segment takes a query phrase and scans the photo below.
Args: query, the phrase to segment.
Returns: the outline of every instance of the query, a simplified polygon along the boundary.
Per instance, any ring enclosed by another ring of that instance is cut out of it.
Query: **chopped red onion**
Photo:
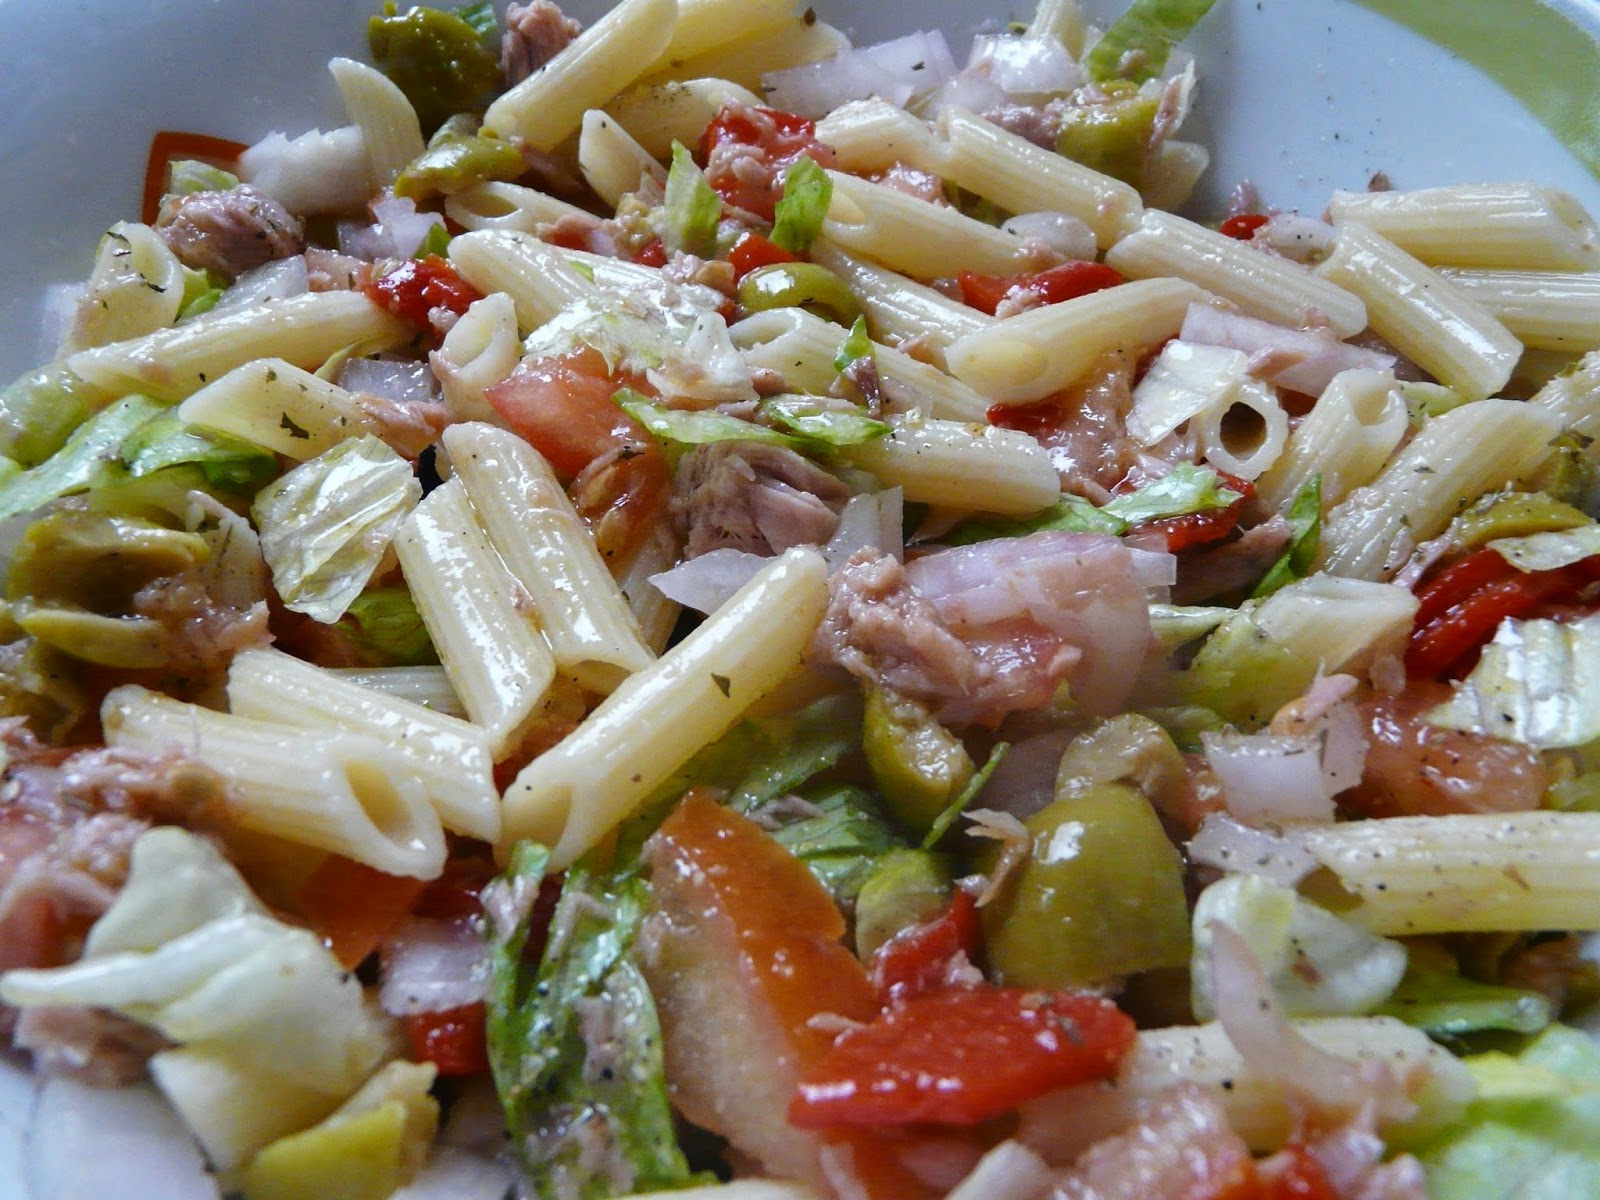
[[[372,224],[364,226],[357,222],[339,222],[337,232],[340,252],[370,261],[385,258],[412,258],[434,227],[444,228],[443,218],[437,213],[419,213],[411,199],[387,196],[371,204]]]
[[[438,399],[438,383],[427,363],[418,361],[379,359],[351,358],[342,365],[336,381],[341,387],[401,403],[426,403]]]
[[[875,45],[845,51],[819,63],[764,74],[761,88],[767,105],[806,116],[823,116],[844,102],[879,96],[899,106],[942,85],[956,74],[955,63],[941,31],[920,31]]]
[[[1128,546],[1135,581],[1146,589],[1170,587],[1176,583],[1177,577],[1176,557],[1169,552]]]
[[[1186,846],[1191,861],[1230,872],[1258,875],[1292,887],[1317,867],[1317,861],[1292,829],[1279,833],[1246,825],[1225,813],[1213,813],[1206,816],[1195,836]]]
[[[56,1077],[41,1085],[26,1145],[26,1185],[34,1200],[90,1200],[114,1196],[121,1200],[218,1200],[217,1181],[207,1172],[202,1154],[170,1106],[148,1085],[118,1088],[98,1087]]]
[[[973,38],[967,66],[968,70],[986,70],[989,77],[1012,98],[1021,100],[1068,91],[1081,86],[1084,74],[1057,37],[1037,38],[1009,35],[978,35]]]
[[[846,562],[858,549],[870,547],[899,559],[904,558],[903,524],[903,498],[900,488],[893,488],[875,493],[865,493],[852,497],[844,506],[834,536],[820,550],[832,568]]]
[[[1334,793],[1323,766],[1324,738],[1313,736],[1279,737],[1268,734],[1247,735],[1207,732],[1202,734],[1204,754],[1223,788],[1229,813],[1245,823],[1258,826],[1278,822],[1330,822],[1335,818]]]
[[[1021,214],[1010,218],[1003,223],[1002,229],[1019,237],[1042,244],[1069,260],[1092,261],[1097,255],[1097,242],[1092,229],[1080,219],[1061,212],[1047,211]]]
[[[380,1007],[391,1016],[404,1016],[455,1009],[482,1000],[487,994],[490,964],[486,942],[474,922],[416,918],[403,923],[381,947],[382,979],[379,995]]]
[[[707,553],[681,563],[669,570],[649,577],[649,582],[669,599],[697,611],[708,614],[715,611],[770,562],[770,558],[726,547]]]
[[[305,256],[301,254],[269,262],[245,272],[236,279],[232,286],[226,289],[210,311],[217,312],[240,309],[270,301],[286,299],[305,294],[309,291],[309,275]]]
[[[1056,781],[1062,757],[1075,732],[1070,728],[1048,731],[1014,743],[973,802],[973,808],[998,810],[1024,820],[1054,801]]]
[[[1395,357],[1337,341],[1330,334],[1292,329],[1197,303],[1189,306],[1179,337],[1184,341],[1235,349],[1250,355],[1249,372],[1274,384],[1311,396],[1319,396],[1333,377],[1344,370],[1361,368],[1385,370],[1395,367]]]

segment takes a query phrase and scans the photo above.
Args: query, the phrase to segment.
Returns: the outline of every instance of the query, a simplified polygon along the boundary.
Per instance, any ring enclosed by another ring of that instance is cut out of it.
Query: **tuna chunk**
[[[232,278],[267,262],[299,254],[306,248],[300,223],[277,201],[245,184],[227,191],[205,191],[167,198],[163,205],[155,227],[183,264],[196,269],[209,269]]]
[[[729,548],[762,555],[776,554],[797,545],[826,543],[837,528],[838,514],[849,497],[849,489],[834,476],[790,449],[753,442],[718,442],[697,447],[679,464],[674,509],[686,535],[686,557],[694,558],[716,549]]]
[[[513,87],[542,67],[582,32],[582,25],[576,20],[565,15],[557,5],[549,0],[534,0],[529,4],[510,4],[505,15],[506,31],[502,38],[501,65],[506,87]]]

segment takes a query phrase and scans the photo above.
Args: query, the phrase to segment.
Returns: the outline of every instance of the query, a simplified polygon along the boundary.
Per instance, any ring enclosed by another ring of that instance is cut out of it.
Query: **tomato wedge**
[[[1255,232],[1269,222],[1269,216],[1262,214],[1241,214],[1225,219],[1219,227],[1219,232],[1235,240],[1249,241],[1253,239]]]
[[[392,271],[366,285],[364,291],[372,301],[390,312],[407,319],[420,326],[428,326],[430,314],[438,308],[460,316],[483,295],[465,281],[445,259],[434,255],[421,260],[407,260]]]
[[[788,1110],[791,1123],[802,1128],[877,1128],[920,1124],[973,1125],[1006,1112],[1025,1101],[1061,1088],[1111,1077],[1136,1038],[1134,1022],[1107,999],[1085,994],[1053,994],[1023,989],[976,986],[946,988],[914,996],[883,1013],[874,1023],[842,1035],[828,1054],[805,1072]]]
[[[480,1002],[449,1010],[411,1015],[402,1019],[415,1060],[434,1063],[441,1076],[462,1076],[482,1073],[489,1069],[486,1045],[486,1016],[484,1004]]]
[[[872,980],[884,1004],[893,1004],[944,985],[952,961],[963,953],[969,961],[976,959],[981,945],[981,927],[975,901],[967,892],[958,889],[945,912],[930,920],[902,931],[881,947],[873,957],[871,968]]]
[[[1038,273],[1009,276],[984,275],[963,271],[957,277],[963,302],[992,316],[1003,301],[1020,293],[1033,293],[1041,304],[1055,304],[1125,283],[1123,276],[1112,267],[1097,262],[1073,261]]]

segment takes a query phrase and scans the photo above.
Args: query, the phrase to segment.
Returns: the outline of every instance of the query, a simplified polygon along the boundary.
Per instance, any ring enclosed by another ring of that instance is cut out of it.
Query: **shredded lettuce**
[[[1569,623],[1543,619],[1505,620],[1478,662],[1452,698],[1429,712],[1428,720],[1437,726],[1477,733],[1542,749],[1580,746],[1600,738],[1600,694],[1592,684],[1600,675],[1600,614]]]
[[[1134,0],[1122,16],[1115,21],[1083,59],[1084,66],[1091,79],[1100,82],[1122,78],[1138,82],[1160,75],[1165,66],[1172,47],[1186,38],[1211,8],[1216,0]]]
[[[421,487],[409,463],[374,436],[368,435],[346,441],[295,468],[258,494],[251,510],[275,587],[287,607],[326,623],[337,621],[366,586],[384,556],[395,533],[421,498]]]
[[[1169,653],[1206,634],[1210,633],[1234,615],[1235,609],[1217,606],[1181,606],[1153,603],[1149,608],[1152,630],[1165,651]]]
[[[715,254],[717,229],[721,214],[721,201],[688,151],[681,143],[674,140],[663,205],[657,210],[656,230],[667,250],[709,257]]]
[[[657,439],[681,446],[688,446],[725,441],[753,441],[795,449],[802,447],[799,439],[770,428],[711,410],[680,410],[661,407],[633,389],[623,388],[614,395],[615,402]]]
[[[1000,742],[995,744],[983,766],[977,771],[951,802],[934,820],[923,839],[920,848],[924,850],[932,850],[982,790],[1005,757],[1010,748],[1010,743]]]
[[[438,663],[438,657],[409,590],[404,584],[365,591],[351,602],[343,619],[348,636],[372,666],[418,666]]]
[[[801,797],[820,811],[815,815],[799,817],[777,827],[772,836],[804,864],[841,907],[852,905],[883,854],[904,847],[903,839],[885,817],[877,800],[867,790],[842,784],[816,793],[801,793]]]
[[[1116,536],[1128,531],[1128,523],[1097,508],[1087,500],[1073,495],[1063,495],[1059,501],[1035,516],[1017,519],[996,517],[973,518],[959,523],[938,539],[945,545],[964,545],[997,538],[1018,537],[1041,531],[1100,533]]]
[[[785,172],[782,194],[776,205],[774,225],[771,240],[782,249],[795,254],[805,254],[820,232],[831,201],[832,183],[825,171],[810,157],[801,155]]]
[[[55,362],[26,373],[0,390],[0,453],[26,467],[37,466],[59,450],[82,423],[111,400],[109,395],[75,375],[62,362]]]
[[[1101,508],[1100,512],[1119,518],[1131,526],[1228,507],[1240,499],[1240,494],[1223,486],[1215,469],[1182,462],[1166,475],[1128,494],[1115,497]]]
[[[1279,708],[1303,694],[1317,674],[1318,665],[1270,638],[1248,607],[1238,611],[1213,632],[1195,656],[1189,667],[1175,677],[1174,699],[1179,707],[1207,709],[1243,730],[1257,730],[1264,726]]]
[[[581,862],[566,873],[541,963],[531,972],[524,961],[536,901],[549,859],[544,847],[525,841],[516,846],[508,870],[487,889],[484,897],[491,951],[491,986],[487,1014],[487,1045],[513,1148],[526,1167],[524,1176],[534,1195],[552,1200],[598,1200],[618,1192],[648,1192],[683,1187],[692,1175],[679,1147],[664,1075],[661,1029],[653,998],[634,958],[634,943],[649,905],[649,890],[633,864],[609,872]],[[604,1067],[597,1066],[594,1023],[604,1021]],[[594,1146],[605,1145],[607,1153],[594,1155]]]
[[[80,426],[57,452],[38,465],[12,476],[0,485],[0,520],[24,513],[63,496],[80,493],[126,473],[119,458],[122,445],[138,428],[167,411],[167,406],[149,397],[134,394],[114,403]]]
[[[873,343],[867,328],[865,317],[857,316],[834,358],[834,366],[837,371],[843,372],[859,359],[873,356],[875,352]]]
[[[1292,533],[1289,546],[1261,580],[1252,594],[1252,598],[1262,599],[1297,579],[1305,578],[1313,569],[1319,548],[1321,519],[1321,477],[1319,473],[1311,477],[1297,494],[1285,517]]]
[[[1537,992],[1463,978],[1453,958],[1443,950],[1425,945],[1414,946],[1407,972],[1394,992],[1375,1012],[1397,1018],[1437,1037],[1457,1037],[1489,1031],[1532,1034],[1542,1031],[1554,1018],[1548,998]]]
[[[168,166],[167,195],[185,195],[205,191],[228,191],[238,186],[241,180],[234,174],[201,160],[173,160]]]
[[[1588,523],[1564,530],[1535,533],[1527,536],[1496,539],[1487,543],[1488,547],[1521,571],[1530,572],[1562,568],[1600,553],[1600,524]]]
[[[886,423],[872,418],[856,406],[843,407],[829,404],[818,398],[800,395],[790,395],[769,399],[761,405],[761,413],[778,425],[810,443],[830,448],[859,445],[888,435],[892,428]]]
[[[174,413],[167,411],[152,418],[131,434],[122,445],[119,455],[131,476],[138,478],[167,468],[191,464],[199,467],[208,482],[214,487],[228,491],[253,491],[278,475],[277,460],[273,454],[254,444],[224,433],[205,430],[185,423]]]

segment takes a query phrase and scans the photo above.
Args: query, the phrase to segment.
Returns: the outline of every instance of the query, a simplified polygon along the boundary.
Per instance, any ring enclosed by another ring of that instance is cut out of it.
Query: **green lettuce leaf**
[[[1134,0],[1122,16],[1115,21],[1084,58],[1084,66],[1092,81],[1127,79],[1138,82],[1158,76],[1165,66],[1171,49],[1189,35],[1214,4],[1215,0]]]
[[[343,620],[347,635],[371,666],[418,666],[438,663],[438,657],[409,589],[402,585],[367,590],[351,602]]]
[[[1130,493],[1113,498],[1099,511],[1125,521],[1131,526],[1228,507],[1240,499],[1240,494],[1223,486],[1216,470],[1183,462],[1165,476]]]
[[[1318,665],[1268,637],[1248,609],[1241,609],[1214,631],[1198,651],[1188,668],[1174,676],[1174,699],[1179,707],[1208,710],[1245,731],[1254,731],[1265,725],[1280,707],[1303,694],[1317,674]]]
[[[802,861],[840,907],[851,906],[882,855],[905,844],[873,795],[861,788],[842,784],[816,793],[803,794],[803,798],[822,811],[818,815],[799,817],[775,828],[772,837]]]
[[[829,449],[859,445],[888,435],[892,428],[886,423],[872,418],[857,406],[843,407],[831,406],[815,397],[797,395],[770,398],[761,405],[761,413],[778,425],[815,446]]]
[[[1096,507],[1084,498],[1064,494],[1059,501],[1035,516],[1023,518],[979,517],[960,522],[944,534],[938,541],[947,545],[965,545],[996,538],[1017,537],[1041,531],[1057,531],[1107,534],[1117,536],[1128,531],[1128,523]]]
[[[78,427],[59,450],[43,462],[0,483],[0,520],[30,511],[60,497],[88,491],[101,484],[128,475],[120,456],[124,442],[146,423],[167,411],[167,406],[149,397],[134,394],[112,404]]]
[[[1451,699],[1428,712],[1428,721],[1436,726],[1478,733],[1543,749],[1580,746],[1600,738],[1600,692],[1592,685],[1600,674],[1600,615],[1568,623],[1542,619],[1503,621],[1479,661]]]
[[[662,441],[684,446],[726,441],[753,441],[799,450],[804,445],[799,439],[770,428],[711,410],[680,410],[661,407],[632,389],[623,388],[616,393],[615,402],[642,425],[653,436]]]
[[[977,771],[946,808],[936,817],[922,841],[920,849],[932,850],[960,816],[983,789],[1010,749],[1009,743],[1000,742],[993,747],[984,765]]]
[[[113,397],[73,374],[62,362],[54,362],[27,372],[0,390],[0,453],[26,467],[37,466],[61,449],[74,431],[93,414],[107,405]]]
[[[240,180],[236,175],[203,160],[174,160],[169,163],[166,193],[170,195],[185,195],[205,191],[227,191],[239,186]]]
[[[774,225],[771,240],[782,249],[795,254],[805,254],[820,232],[831,201],[832,183],[825,171],[811,157],[802,155],[785,172],[782,194],[776,205]]]
[[[721,214],[721,201],[688,151],[681,143],[674,140],[663,205],[657,211],[657,231],[667,250],[709,257],[715,255],[717,230]]]
[[[834,358],[834,366],[837,371],[843,372],[853,363],[859,359],[874,356],[874,345],[868,332],[865,317],[857,316]]]
[[[137,478],[171,467],[193,464],[199,467],[207,481],[214,487],[229,491],[253,491],[278,475],[277,460],[273,454],[253,444],[220,432],[207,431],[185,423],[174,413],[167,411],[153,417],[126,439],[121,449],[121,457],[130,474]]]
[[[409,463],[374,436],[368,435],[344,442],[293,469],[258,494],[251,509],[275,587],[287,607],[327,624],[338,620],[365,588],[397,531],[421,498],[421,487]]]
[[[1311,573],[1319,550],[1321,517],[1321,477],[1319,473],[1310,478],[1297,494],[1286,516],[1291,532],[1290,544],[1282,556],[1277,560],[1252,593],[1252,598],[1260,599]]]
[[[1591,523],[1564,530],[1536,533],[1527,536],[1495,539],[1486,544],[1520,571],[1530,572],[1554,569],[1567,566],[1600,553],[1600,524]]]
[[[1460,974],[1453,959],[1443,951],[1431,954],[1421,947],[1414,948],[1405,976],[1388,1000],[1374,1012],[1394,1017],[1437,1037],[1457,1037],[1488,1031],[1535,1034],[1547,1027],[1553,1019],[1550,1001],[1540,993],[1466,978]]]

